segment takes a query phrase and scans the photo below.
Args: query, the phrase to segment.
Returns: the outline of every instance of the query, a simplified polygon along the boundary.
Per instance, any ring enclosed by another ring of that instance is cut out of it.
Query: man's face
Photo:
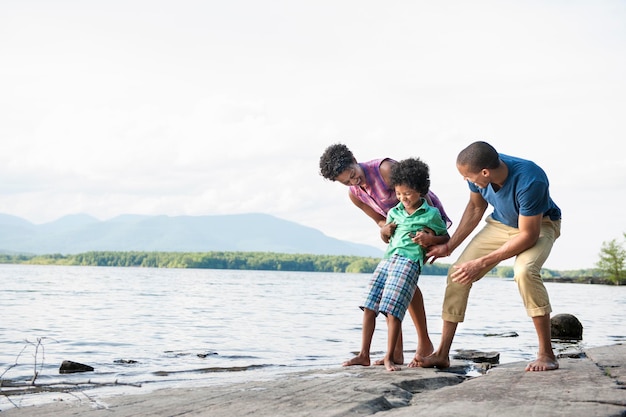
[[[484,169],[477,173],[470,171],[468,166],[464,165],[457,165],[457,168],[460,174],[463,176],[464,180],[472,182],[476,186],[480,188],[486,188],[490,183],[490,179],[489,170]]]

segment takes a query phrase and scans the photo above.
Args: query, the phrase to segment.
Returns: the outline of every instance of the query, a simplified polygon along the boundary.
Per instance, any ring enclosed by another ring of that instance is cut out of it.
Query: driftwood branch
[[[89,380],[85,382],[59,382],[40,385],[33,385],[30,383],[18,383],[7,381],[5,381],[1,387],[10,389],[0,391],[0,395],[7,396],[46,392],[67,392],[85,388],[89,388],[111,386],[131,386],[140,388],[142,385],[138,383],[121,383],[116,380],[112,382],[96,382]]]
[[[2,386],[2,379],[7,372],[18,365],[18,363],[19,359],[24,351],[28,346],[29,345],[25,345],[16,357],[15,362],[15,363],[7,367],[3,373],[1,374],[0,375],[0,386]]]

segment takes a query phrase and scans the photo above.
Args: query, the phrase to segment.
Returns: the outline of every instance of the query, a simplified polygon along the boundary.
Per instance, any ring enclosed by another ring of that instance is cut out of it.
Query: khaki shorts
[[[541,269],[548,257],[555,241],[560,236],[561,220],[552,220],[548,217],[543,218],[539,239],[535,245],[515,257],[514,270],[514,277],[529,317],[543,316],[552,312],[548,294],[541,277]],[[508,226],[494,220],[490,216],[485,219],[486,224],[483,228],[470,242],[454,265],[458,265],[471,260],[476,259],[494,251],[519,234],[519,229]],[[449,270],[443,306],[442,317],[445,321],[460,323],[464,320],[471,285],[464,285],[452,282],[450,276],[454,269],[453,265]],[[497,266],[497,264],[487,266],[482,272],[480,278]]]

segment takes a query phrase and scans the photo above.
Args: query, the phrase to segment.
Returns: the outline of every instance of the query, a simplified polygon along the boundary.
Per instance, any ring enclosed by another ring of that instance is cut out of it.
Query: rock
[[[113,361],[115,362],[113,363],[122,364],[137,364],[138,362],[138,361],[130,359],[118,359]]]
[[[583,331],[583,327],[579,320],[574,316],[570,314],[558,314],[551,318],[551,339],[568,340],[582,340]]]
[[[461,349],[452,357],[455,359],[466,360],[470,360],[476,363],[482,363],[499,364],[499,352],[484,352],[473,350],[465,350]]]
[[[513,332],[497,333],[487,333],[483,335],[486,337],[519,337],[519,335],[517,332],[511,331]]]
[[[211,355],[217,355],[217,352],[213,352],[212,351],[204,353],[199,353],[196,355],[200,358],[205,358]]]
[[[62,363],[59,369],[59,373],[64,374],[68,373],[89,372],[94,371],[94,368],[88,365],[83,364],[71,361],[66,360],[62,362]]]

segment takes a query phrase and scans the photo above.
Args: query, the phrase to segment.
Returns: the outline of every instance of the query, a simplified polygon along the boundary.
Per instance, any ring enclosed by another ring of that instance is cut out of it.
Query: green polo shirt
[[[422,197],[422,204],[413,214],[409,215],[401,202],[391,209],[387,215],[387,223],[395,223],[397,226],[384,255],[384,258],[388,258],[396,254],[400,255],[419,263],[422,267],[426,251],[420,245],[413,243],[409,234],[419,231],[426,227],[430,229],[437,235],[445,235],[447,231],[446,225],[438,209],[431,206]]]

